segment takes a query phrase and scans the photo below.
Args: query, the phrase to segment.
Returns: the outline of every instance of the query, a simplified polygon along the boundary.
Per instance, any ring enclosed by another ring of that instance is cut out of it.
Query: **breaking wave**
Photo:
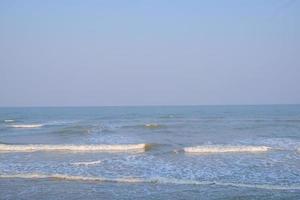
[[[135,128],[140,129],[155,129],[164,128],[167,126],[163,125],[154,123],[149,123],[145,124],[131,125],[126,125],[121,127],[124,128],[132,128],[137,129]]]
[[[14,125],[9,125],[9,127],[14,128],[39,128],[45,126],[42,124],[17,124],[19,125],[16,124]]]
[[[71,163],[71,165],[78,166],[87,166],[100,164],[102,161],[101,160],[97,160],[97,161],[81,162],[77,162]]]
[[[6,123],[10,123],[16,121],[11,119],[7,119],[3,121]]]
[[[16,145],[0,144],[0,152],[24,152],[45,151],[66,151],[83,152],[87,152],[91,151],[98,152],[104,151],[105,152],[118,152],[137,151],[145,151],[149,149],[151,145],[149,144],[128,144],[110,145],[106,144],[84,145],[40,145],[36,144],[20,145]]]
[[[155,123],[151,124],[145,124],[144,127],[147,128],[159,128],[162,126],[158,124],[153,124]]]
[[[253,139],[244,140],[245,145],[248,144],[253,144],[272,147],[272,149],[285,150],[297,150],[298,147],[300,147],[300,143],[299,139],[295,138],[289,138],[279,137],[277,138],[261,138],[257,139],[253,138]]]
[[[187,185],[205,185],[226,186],[230,187],[249,188],[259,189],[272,190],[300,190],[300,185],[283,185],[261,184],[256,184],[234,183],[227,182],[209,181],[186,180],[182,179],[164,178],[163,177],[151,178],[148,179],[144,178],[136,178],[132,177],[120,178],[112,178],[98,177],[76,176],[60,174],[38,174],[34,173],[34,174],[28,173],[30,174],[0,174],[0,178],[11,178],[34,179],[52,179],[56,180],[79,181],[88,181],[101,182],[124,183],[139,183],[160,184],[164,184]]]
[[[221,145],[204,145],[202,146],[188,147],[184,148],[184,151],[188,153],[222,153],[245,152],[252,153],[261,152],[265,152],[271,149],[270,147],[264,146],[233,146],[227,145],[229,146]]]

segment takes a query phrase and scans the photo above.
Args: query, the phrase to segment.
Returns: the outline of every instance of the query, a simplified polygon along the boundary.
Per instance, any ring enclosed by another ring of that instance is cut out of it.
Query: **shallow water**
[[[101,198],[126,199],[137,198],[158,199],[240,199],[300,199],[300,105],[290,105],[288,106],[198,106],[142,107],[104,107],[72,108],[0,108],[0,142],[8,151],[0,151],[0,199],[23,199],[42,198],[75,199],[85,198],[94,199]],[[79,147],[89,148],[97,146],[103,149],[103,145],[118,145],[119,151],[87,151],[78,151]],[[128,151],[123,145],[148,144],[152,147],[140,151]],[[201,150],[206,152],[188,152],[183,149]],[[28,152],[29,147],[39,148]],[[18,147],[18,151],[9,151]]]

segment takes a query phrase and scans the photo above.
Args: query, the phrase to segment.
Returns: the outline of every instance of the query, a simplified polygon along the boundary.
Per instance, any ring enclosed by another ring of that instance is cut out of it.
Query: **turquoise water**
[[[89,145],[144,144],[150,144],[151,148],[140,152],[122,151],[115,152],[65,151],[0,151],[0,199],[71,199],[81,199],[85,198],[94,199],[137,199],[141,198],[154,199],[231,199],[239,198],[246,199],[300,199],[300,105],[277,106],[189,106],[149,107],[98,107],[76,108],[0,108],[0,143],[4,145],[21,145],[44,144],[43,148],[55,145],[70,146]],[[268,151],[260,152],[239,152],[191,153],[185,152],[183,148],[195,146],[224,148],[233,147],[268,147]]]

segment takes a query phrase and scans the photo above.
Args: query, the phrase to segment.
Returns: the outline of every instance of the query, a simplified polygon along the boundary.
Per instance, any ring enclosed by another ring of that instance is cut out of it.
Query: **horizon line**
[[[300,105],[300,103],[265,103],[261,104],[172,104],[168,105],[160,104],[155,105],[155,104],[135,105],[43,105],[39,106],[31,105],[28,106],[24,105],[4,106],[0,106],[0,108],[86,108],[105,107],[182,107],[205,106],[287,106]]]

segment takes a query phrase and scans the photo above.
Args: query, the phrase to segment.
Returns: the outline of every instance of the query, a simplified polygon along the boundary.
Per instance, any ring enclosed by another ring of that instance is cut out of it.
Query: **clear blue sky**
[[[162,0],[100,1],[53,0],[46,1],[0,0],[0,106],[91,106],[114,105],[148,105],[241,104],[271,104],[300,103],[300,1],[282,0],[226,0],[188,1],[178,0],[166,1]]]

